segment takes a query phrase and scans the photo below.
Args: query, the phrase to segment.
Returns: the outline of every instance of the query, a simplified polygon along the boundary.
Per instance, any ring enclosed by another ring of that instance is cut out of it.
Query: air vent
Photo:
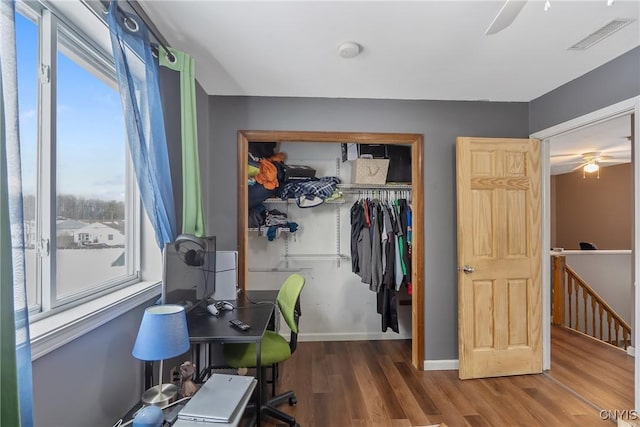
[[[569,50],[585,50],[590,47],[621,29],[634,21],[634,19],[622,18],[617,18],[606,24],[569,48]]]

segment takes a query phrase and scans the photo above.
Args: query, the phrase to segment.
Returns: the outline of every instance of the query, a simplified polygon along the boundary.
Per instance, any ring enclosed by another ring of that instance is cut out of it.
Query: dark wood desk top
[[[191,343],[222,342],[241,342],[260,341],[269,323],[274,312],[277,291],[241,291],[233,304],[236,308],[230,311],[220,310],[219,316],[214,316],[209,313],[204,305],[196,307],[187,313],[187,322],[189,335]],[[228,321],[238,319],[252,327],[246,331],[242,331],[233,327]]]
[[[204,304],[197,306],[187,313],[187,326],[191,343],[198,347],[202,344],[233,342],[255,343],[257,348],[256,362],[258,367],[256,375],[258,383],[256,395],[256,400],[262,408],[265,385],[261,367],[261,340],[267,328],[271,323],[275,311],[275,307],[278,291],[240,291],[233,305],[237,308],[230,311],[221,309],[218,316],[211,315]],[[238,319],[249,325],[250,329],[244,331],[234,328],[228,321]],[[256,419],[256,426],[260,427],[260,415]]]

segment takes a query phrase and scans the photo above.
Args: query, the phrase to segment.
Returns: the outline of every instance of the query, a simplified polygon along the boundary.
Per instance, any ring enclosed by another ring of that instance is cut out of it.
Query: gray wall
[[[182,222],[182,156],[181,133],[180,82],[180,73],[165,67],[159,67],[159,73],[161,84],[160,88],[164,115],[165,128],[170,165],[175,208],[176,221],[178,234],[181,232]]]
[[[143,362],[135,359],[131,353],[145,305],[137,308],[109,322],[33,362],[33,385],[34,423],[35,427],[69,427],[112,426],[139,398],[143,390]]]
[[[553,90],[529,103],[529,126],[530,134],[581,116],[630,98],[640,95],[640,47],[637,47],[586,74]]]
[[[425,257],[424,262],[426,359],[431,360],[457,359],[456,211],[455,206],[455,140],[457,136],[528,137],[527,103],[511,103],[332,99],[246,97],[229,97],[211,96],[209,108],[211,116],[209,166],[211,178],[204,187],[208,223],[213,224],[221,249],[237,249],[237,201],[237,130],[285,130],[419,133],[424,135],[425,211]]]

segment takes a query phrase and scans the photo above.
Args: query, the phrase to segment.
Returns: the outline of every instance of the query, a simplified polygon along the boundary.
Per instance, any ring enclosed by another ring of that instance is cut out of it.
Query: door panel
[[[460,378],[477,378],[542,372],[541,336],[541,257],[540,145],[538,140],[518,139],[457,138],[458,258],[459,269],[458,280]],[[471,271],[463,272],[462,266],[472,266]]]

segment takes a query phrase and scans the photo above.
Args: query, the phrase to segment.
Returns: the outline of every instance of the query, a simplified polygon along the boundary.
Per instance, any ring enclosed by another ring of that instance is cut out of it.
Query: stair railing
[[[570,267],[566,263],[566,257],[554,255],[552,269],[552,306],[552,324],[564,326],[626,350],[630,343],[631,329],[627,322],[623,319]]]

